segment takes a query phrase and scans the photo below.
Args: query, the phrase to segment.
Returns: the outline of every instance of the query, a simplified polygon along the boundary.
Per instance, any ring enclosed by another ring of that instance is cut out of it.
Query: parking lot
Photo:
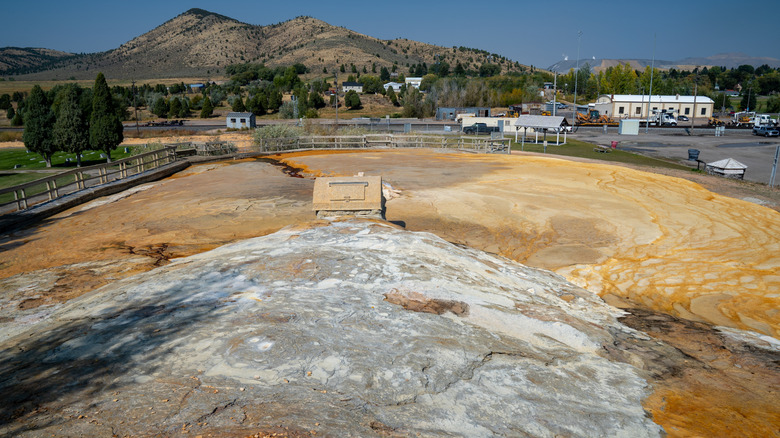
[[[683,128],[650,128],[646,135],[644,128],[640,128],[640,135],[619,135],[617,127],[609,127],[605,135],[603,127],[580,127],[577,132],[572,134],[572,138],[609,147],[612,141],[618,141],[618,149],[637,152],[645,155],[672,159],[687,165],[696,166],[695,162],[687,161],[689,148],[700,150],[699,160],[708,163],[731,157],[748,167],[744,179],[768,184],[777,147],[780,146],[780,140],[776,137],[768,138],[752,135],[752,131],[747,129],[726,129],[724,136],[715,137],[713,128],[695,128],[690,136]],[[775,183],[778,184],[780,177],[776,177]]]

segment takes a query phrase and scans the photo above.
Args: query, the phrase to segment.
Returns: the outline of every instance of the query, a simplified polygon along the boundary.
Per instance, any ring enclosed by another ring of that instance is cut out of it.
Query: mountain
[[[673,68],[680,70],[692,70],[697,67],[710,67],[717,66],[729,68],[735,68],[741,65],[749,65],[756,67],[766,64],[773,68],[780,68],[780,59],[768,57],[755,57],[740,53],[725,53],[704,57],[691,57],[676,61],[643,59],[602,59],[596,58],[579,60],[579,65],[582,66],[587,63],[594,71],[603,71],[610,67],[627,63],[637,70],[642,70],[647,66],[653,65],[657,68],[667,70]],[[552,65],[546,70],[564,73],[576,68],[577,60],[563,60]]]
[[[506,71],[518,71],[525,67],[504,57],[481,50],[466,48],[447,48],[404,39],[382,40],[329,24],[311,17],[303,16],[284,22],[266,26],[247,24],[226,16],[199,9],[191,9],[113,50],[78,56],[64,56],[60,62],[28,62],[24,69],[0,67],[0,74],[24,74],[25,79],[90,79],[99,71],[112,78],[149,78],[203,76],[220,76],[227,65],[249,62],[263,63],[270,66],[304,63],[312,72],[334,71],[344,64],[349,72],[353,63],[362,74],[364,66],[368,72],[373,72],[376,63],[376,75],[382,66],[390,68],[396,63],[399,71],[408,74],[407,66],[422,63],[431,66],[440,61],[448,63],[452,70],[459,61],[467,68],[476,69],[484,62],[498,63]],[[0,65],[15,65],[15,56],[9,56],[9,61],[0,60]],[[37,66],[38,71],[30,71]]]
[[[5,47],[0,49],[0,73],[9,72],[24,72],[39,69],[65,61],[74,59],[80,56],[76,54],[48,49],[34,48]]]

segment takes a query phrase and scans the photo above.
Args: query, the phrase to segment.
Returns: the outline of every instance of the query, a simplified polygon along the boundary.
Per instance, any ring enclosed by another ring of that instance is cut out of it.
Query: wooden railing
[[[11,187],[0,189],[0,214],[23,210],[41,202],[50,201],[79,190],[125,178],[166,165],[176,160],[176,148],[167,146],[161,149],[118,160],[113,162],[70,170],[54,175]]]
[[[259,145],[259,152],[281,152],[316,149],[355,149],[378,148],[429,148],[452,149],[480,152],[487,152],[506,151],[510,138],[472,137],[437,135],[393,134],[368,134],[366,135],[340,136],[306,136],[294,138],[280,138],[262,139]]]

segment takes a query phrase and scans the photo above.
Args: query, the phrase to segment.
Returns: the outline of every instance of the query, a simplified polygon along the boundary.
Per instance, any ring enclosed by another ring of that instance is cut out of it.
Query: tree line
[[[81,154],[87,150],[99,150],[105,152],[108,161],[111,161],[110,153],[123,141],[123,127],[121,121],[121,115],[125,110],[118,108],[103,74],[98,73],[93,89],[84,89],[75,84],[68,84],[56,87],[49,92],[44,92],[39,85],[35,85],[19,107],[18,114],[23,114],[24,128],[22,139],[27,149],[43,156],[47,167],[51,167],[51,158],[57,151],[64,151],[76,154],[78,166],[81,166]]]
[[[602,94],[650,94],[651,84],[653,95],[697,95],[710,97],[716,103],[715,108],[729,108],[734,106],[725,91],[740,88],[741,99],[738,105],[740,109],[757,108],[757,95],[771,96],[767,101],[765,110],[769,112],[780,112],[780,69],[774,69],[765,64],[757,68],[747,65],[729,69],[717,66],[711,67],[695,68],[691,71],[672,69],[666,70],[652,69],[649,65],[643,70],[636,70],[626,63],[610,67],[596,74],[586,62],[576,73],[572,68],[565,74],[558,75],[557,81],[559,90],[573,95],[576,82],[578,95],[588,100],[592,100]]]

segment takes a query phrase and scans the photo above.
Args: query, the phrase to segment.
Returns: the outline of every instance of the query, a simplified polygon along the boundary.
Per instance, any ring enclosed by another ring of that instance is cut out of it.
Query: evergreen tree
[[[393,87],[389,86],[387,89],[386,93],[386,97],[392,102],[394,106],[399,106],[399,104],[398,99]]]
[[[174,97],[170,99],[169,100],[169,105],[168,112],[171,117],[179,117],[179,113],[181,112],[181,108],[182,106],[181,101],[178,97]]]
[[[382,67],[380,70],[380,80],[384,82],[386,82],[390,80],[390,73],[386,67]]]
[[[57,144],[65,151],[76,154],[77,160],[77,166],[81,168],[81,153],[89,147],[89,129],[87,123],[87,118],[83,110],[79,104],[79,98],[74,87],[69,87],[62,91],[64,94],[60,103],[59,108],[53,130],[53,140]]]
[[[51,157],[58,150],[52,138],[52,129],[55,122],[55,118],[45,94],[39,86],[35,85],[25,103],[25,109],[23,141],[27,149],[43,156],[47,167],[51,167]]]
[[[352,109],[357,109],[361,108],[362,104],[360,100],[359,95],[353,90],[349,90],[346,94],[344,99],[345,105]]]
[[[103,74],[98,72],[93,90],[92,111],[89,124],[90,142],[91,148],[95,150],[100,150],[106,153],[107,158],[107,162],[111,162],[111,150],[115,149],[123,140],[123,127],[121,122],[117,115],[113,99]]]
[[[207,118],[211,116],[213,112],[213,109],[211,101],[209,97],[210,96],[206,96],[203,102],[203,106],[200,113],[200,118]]]
[[[16,112],[11,120],[11,126],[21,126],[23,123],[22,111],[16,111]]]
[[[247,104],[248,110],[258,116],[266,114],[265,103],[267,101],[267,97],[263,94],[258,93],[254,95],[250,100],[248,97]]]
[[[154,102],[152,106],[152,113],[162,118],[167,118],[169,107],[164,98],[162,97],[157,97]]]
[[[7,111],[6,116],[8,120],[12,120],[15,116],[15,111],[13,107],[9,107]]]
[[[319,109],[325,107],[325,102],[320,93],[313,91],[309,94],[309,105],[315,108],[315,109]]]
[[[185,98],[181,100],[181,106],[178,113],[178,117],[183,118],[189,117],[190,113],[190,107],[187,99]]]
[[[247,110],[243,100],[241,96],[237,96],[234,100],[233,102],[232,109],[234,112],[246,112]]]

